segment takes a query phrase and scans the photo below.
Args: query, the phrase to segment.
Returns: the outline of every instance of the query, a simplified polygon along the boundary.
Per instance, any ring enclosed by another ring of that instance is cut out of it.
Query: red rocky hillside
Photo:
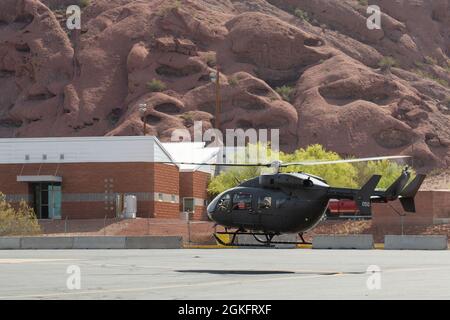
[[[216,92],[208,76],[218,63],[222,71],[222,128],[279,128],[282,148],[287,151],[313,143],[319,143],[346,156],[409,154],[414,156],[414,165],[423,170],[450,166],[450,0],[423,0],[407,1],[377,0],[367,2],[382,8],[382,30],[370,30],[366,26],[366,1],[347,0],[95,0],[0,0],[0,137],[82,136],[105,135],[142,135],[142,121],[138,109],[140,103],[147,103],[149,110],[146,120],[149,134],[168,140],[173,130],[179,128],[193,129],[193,121],[203,121],[203,130],[212,127]],[[66,26],[65,7],[78,2],[82,8],[82,30],[69,31]]]

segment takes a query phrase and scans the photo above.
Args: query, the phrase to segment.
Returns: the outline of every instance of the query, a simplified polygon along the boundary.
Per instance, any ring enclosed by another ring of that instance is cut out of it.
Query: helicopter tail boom
[[[385,191],[376,191],[375,189],[381,178],[381,175],[375,175],[360,189],[333,188],[329,188],[328,195],[330,199],[347,199],[354,200],[359,210],[362,215],[371,215],[371,203],[385,203],[399,199],[404,211],[409,212],[415,212],[415,203],[414,199],[417,193],[425,179],[426,175],[419,174],[407,185],[410,175],[406,170],[405,170],[399,178]]]
[[[328,197],[331,199],[349,199],[355,201],[361,214],[366,215],[371,215],[371,202],[372,197],[375,192],[375,189],[381,178],[381,175],[373,175],[364,186],[360,189],[336,188],[329,188],[328,193]]]

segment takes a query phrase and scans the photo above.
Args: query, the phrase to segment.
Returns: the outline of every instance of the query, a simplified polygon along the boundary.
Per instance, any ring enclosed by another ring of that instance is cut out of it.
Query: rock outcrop
[[[280,128],[281,148],[288,151],[314,143],[319,143],[345,156],[405,154],[414,156],[414,165],[422,171],[450,166],[450,0],[428,1],[406,1],[372,0],[382,11],[382,30],[368,30],[366,7],[356,0],[257,0],[235,1],[203,0],[134,1],[124,0],[100,0],[82,1],[82,30],[67,30],[65,9],[74,1],[60,0],[1,0],[0,5],[0,137],[123,135],[142,135],[143,121],[147,123],[147,133],[168,141],[175,129],[193,130],[193,121],[202,121],[204,131],[214,125],[215,87],[210,78],[218,66],[221,72],[222,129]],[[147,114],[142,118],[138,107],[147,104]],[[283,93],[276,89],[281,87],[288,90]]]

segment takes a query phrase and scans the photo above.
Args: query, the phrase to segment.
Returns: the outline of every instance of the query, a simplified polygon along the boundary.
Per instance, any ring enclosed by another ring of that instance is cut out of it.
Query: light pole
[[[145,103],[141,103],[143,104],[139,104],[139,110],[143,123],[143,135],[146,136],[146,119],[145,119],[147,111],[147,104]]]
[[[217,64],[216,68],[216,72],[211,72],[210,74],[210,78],[211,82],[215,83],[216,100],[215,115],[215,121],[214,125],[216,129],[220,130],[220,119],[221,109],[220,88],[220,74],[219,67]]]

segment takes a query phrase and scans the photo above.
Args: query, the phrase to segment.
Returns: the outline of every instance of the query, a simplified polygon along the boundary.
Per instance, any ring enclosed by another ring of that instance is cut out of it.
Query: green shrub
[[[231,77],[228,79],[228,83],[232,86],[234,86],[238,85],[238,81],[235,77]]]
[[[207,53],[205,56],[205,60],[208,66],[211,67],[211,68],[216,66],[216,59],[217,61],[216,54],[214,53]]]
[[[446,87],[450,87],[450,85],[448,81],[435,76],[432,74],[431,73],[415,69],[417,70],[414,70],[416,74],[423,78],[427,78],[438,83],[439,84]]]
[[[392,67],[396,66],[397,64],[396,60],[394,58],[390,57],[384,57],[379,61],[378,66],[382,69],[380,70],[386,71],[390,71]]]
[[[292,87],[285,85],[281,87],[277,87],[275,90],[284,100],[290,102],[292,97],[293,90],[295,90]]]
[[[160,80],[156,79],[153,79],[147,83],[147,88],[152,92],[160,92],[165,90],[166,88],[166,84]]]
[[[437,64],[437,60],[435,58],[428,56],[426,56],[424,61],[426,62],[424,63],[431,65],[435,65]]]
[[[294,11],[294,16],[295,16],[300,19],[308,22],[310,21],[310,17],[309,17],[308,13],[298,8],[297,7]]]
[[[444,104],[449,110],[450,108],[450,96],[448,97],[444,100]]]
[[[85,8],[85,7],[89,6],[90,2],[90,0],[80,0],[79,3],[81,7],[81,8]]]
[[[450,73],[450,60],[447,60],[443,67],[446,71]]]
[[[421,68],[425,67],[425,63],[419,61],[415,61],[414,64],[416,67]]]
[[[360,5],[364,6],[368,6],[369,4],[368,0],[357,0]]]
[[[186,126],[192,126],[194,123],[194,114],[191,112],[187,112],[179,116],[184,120]]]
[[[10,236],[29,235],[33,235],[37,234],[41,232],[39,224],[36,216],[33,209],[28,206],[25,201],[20,202],[19,207],[16,209],[11,206],[6,200],[5,196],[0,193],[0,236]]]

